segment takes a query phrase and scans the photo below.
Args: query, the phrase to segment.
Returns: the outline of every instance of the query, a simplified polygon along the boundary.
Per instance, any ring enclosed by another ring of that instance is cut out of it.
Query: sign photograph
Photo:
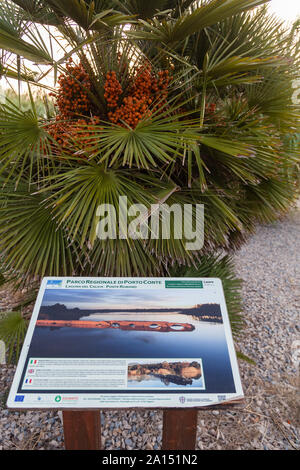
[[[6,406],[12,408],[113,408],[136,407],[199,407],[241,400],[243,394],[221,280],[212,278],[43,278]]]

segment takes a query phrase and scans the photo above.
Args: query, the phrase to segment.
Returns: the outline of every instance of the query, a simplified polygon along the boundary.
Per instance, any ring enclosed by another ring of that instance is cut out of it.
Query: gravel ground
[[[236,272],[244,281],[243,292],[245,327],[241,336],[236,343],[237,349],[256,361],[256,366],[239,359],[240,372],[246,398],[244,404],[238,408],[223,410],[200,410],[198,416],[197,449],[220,449],[294,450],[300,448],[299,377],[300,339],[299,311],[300,301],[297,297],[297,288],[300,246],[299,230],[300,222],[300,212],[294,210],[283,220],[274,224],[258,227],[257,231],[235,255]],[[15,411],[7,410],[5,406],[6,397],[13,378],[15,367],[2,365],[0,371],[0,449],[64,449],[64,440],[61,420],[58,412]],[[158,411],[134,411],[124,412],[101,412],[102,430],[102,441],[105,449],[161,449],[162,413]],[[2,291],[2,309],[12,301],[9,293]]]

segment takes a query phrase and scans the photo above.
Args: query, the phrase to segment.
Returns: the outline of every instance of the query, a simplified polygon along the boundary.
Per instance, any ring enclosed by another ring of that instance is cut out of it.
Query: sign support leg
[[[83,411],[63,410],[63,424],[64,430],[65,450],[101,450],[101,432],[100,411],[90,410]]]
[[[180,409],[172,410],[165,409],[163,413],[163,429],[162,450],[195,450],[197,427],[197,410],[193,409]]]

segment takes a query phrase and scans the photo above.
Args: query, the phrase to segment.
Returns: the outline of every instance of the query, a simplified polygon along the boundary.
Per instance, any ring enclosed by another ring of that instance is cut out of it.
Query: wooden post
[[[101,435],[100,414],[99,410],[76,411],[70,410],[63,410],[63,421],[65,445],[65,450],[101,450]],[[165,409],[163,412],[163,429],[162,450],[195,450],[197,430],[197,409]]]
[[[163,415],[163,429],[162,450],[195,450],[197,427],[197,409],[170,409],[172,410],[165,409]]]
[[[101,449],[101,432],[100,411],[98,410],[75,411],[71,410],[63,410],[63,424],[64,430],[65,450],[97,450]]]

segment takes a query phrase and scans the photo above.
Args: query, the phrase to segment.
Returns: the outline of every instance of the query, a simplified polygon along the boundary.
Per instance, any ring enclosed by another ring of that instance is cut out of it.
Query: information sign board
[[[42,282],[20,356],[7,404],[8,408],[68,408],[72,409],[99,408],[148,408],[201,407],[236,401],[244,398],[221,280],[216,278],[121,278],[46,277]]]

